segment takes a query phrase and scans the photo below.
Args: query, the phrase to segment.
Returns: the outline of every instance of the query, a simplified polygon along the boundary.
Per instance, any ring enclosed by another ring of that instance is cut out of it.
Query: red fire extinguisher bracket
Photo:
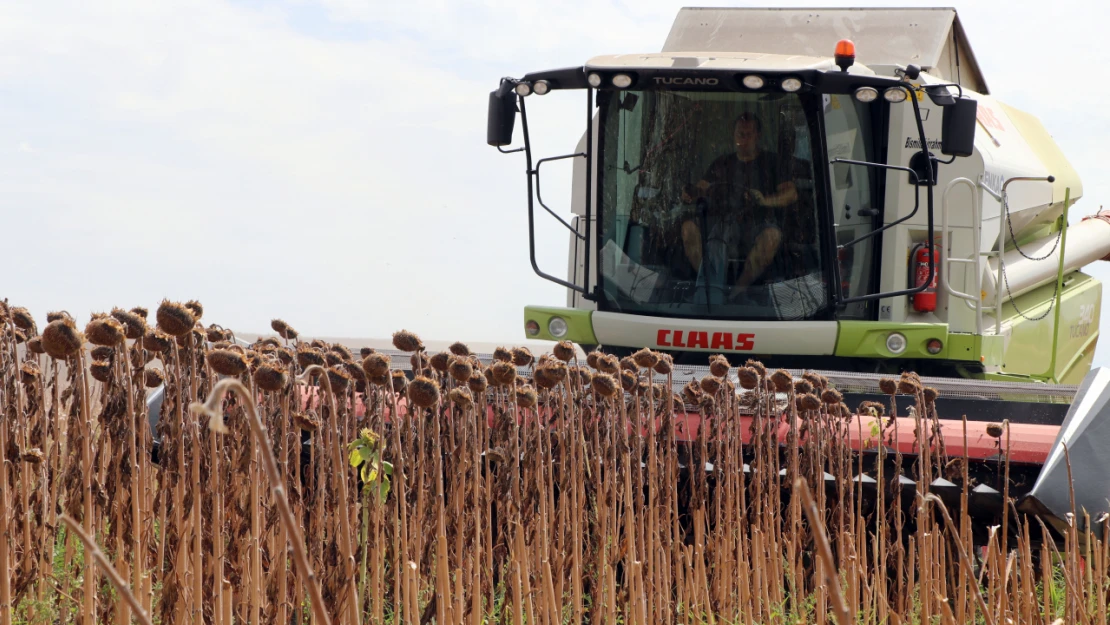
[[[936,310],[937,298],[937,289],[939,270],[939,254],[936,250],[936,244],[931,249],[928,245],[920,244],[912,253],[914,268],[914,289],[927,284],[926,289],[912,295],[912,306],[915,312],[932,312]],[[933,267],[932,275],[930,281],[930,262],[931,258]]]

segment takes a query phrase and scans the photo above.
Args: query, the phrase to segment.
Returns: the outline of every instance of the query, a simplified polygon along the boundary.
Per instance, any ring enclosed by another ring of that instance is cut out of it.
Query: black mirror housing
[[[508,89],[504,94],[501,89],[490,92],[489,99],[487,125],[487,143],[491,146],[501,147],[511,145],[517,110],[516,103],[516,95],[514,91]]]
[[[977,101],[970,98],[956,98],[952,104],[943,107],[941,150],[943,154],[951,156],[966,157],[971,155],[974,150],[974,143],[977,121],[976,117],[977,109]]]

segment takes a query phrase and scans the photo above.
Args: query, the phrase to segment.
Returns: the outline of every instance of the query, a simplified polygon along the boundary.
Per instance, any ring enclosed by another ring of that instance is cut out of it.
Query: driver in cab
[[[710,285],[713,303],[721,303],[726,289],[727,262],[732,250],[747,251],[744,267],[728,291],[727,299],[732,300],[742,295],[748,286],[763,276],[773,261],[782,244],[781,209],[795,203],[798,198],[797,190],[775,155],[762,151],[760,145],[762,127],[759,118],[751,113],[745,112],[735,119],[732,130],[735,150],[715,159],[701,179],[683,190],[682,199],[685,204],[697,203],[705,208],[682,222],[682,240],[687,259],[698,273],[698,288]],[[706,225],[705,251],[700,222]]]

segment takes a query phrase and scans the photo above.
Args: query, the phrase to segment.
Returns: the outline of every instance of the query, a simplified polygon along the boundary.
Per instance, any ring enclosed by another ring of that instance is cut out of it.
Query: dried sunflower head
[[[112,367],[111,363],[104,361],[93,361],[90,366],[90,373],[93,378],[101,382],[107,382],[111,377],[112,371]]]
[[[464,358],[470,356],[471,352],[468,346],[461,342],[456,342],[450,345],[448,349],[453,355]]]
[[[362,362],[362,367],[368,378],[372,379],[387,375],[390,369],[390,356],[380,353],[371,353]]]
[[[473,367],[468,359],[460,357],[452,358],[448,366],[448,373],[454,380],[460,383],[464,383],[468,381],[473,373]]]
[[[790,373],[784,369],[780,369],[772,373],[771,380],[774,384],[776,390],[779,392],[785,393],[792,389],[793,379]]]
[[[519,367],[525,367],[529,365],[533,362],[534,358],[529,349],[525,347],[514,347],[511,351],[513,365],[514,364]]]
[[[276,392],[285,388],[288,383],[288,377],[285,368],[272,361],[266,360],[261,360],[258,364],[253,373],[253,379],[257,387],[262,390],[268,392]]]
[[[407,395],[410,402],[419,407],[424,408],[429,408],[436,405],[439,401],[440,393],[439,385],[432,379],[422,376],[417,376],[408,384]]]
[[[147,388],[156,388],[160,386],[164,383],[164,375],[160,369],[148,368],[144,370],[144,383]]]
[[[447,352],[440,352],[430,357],[429,362],[431,368],[438,372],[442,373],[446,372],[449,364],[450,354]]]
[[[672,373],[674,364],[672,355],[666,354],[659,354],[659,361],[654,365],[653,370],[660,375],[668,375]]]
[[[574,344],[570,341],[564,340],[556,344],[553,349],[553,355],[561,361],[568,362],[574,358],[576,351]]]
[[[644,369],[653,369],[659,361],[659,355],[647,348],[643,348],[632,355],[633,361],[640,367]]]
[[[137,340],[142,338],[146,331],[146,319],[133,312],[123,310],[119,308],[114,308],[110,315],[117,320],[123,327],[126,338],[133,340]]]
[[[114,346],[119,344],[125,339],[125,333],[122,324],[114,318],[106,316],[92,319],[87,325],[85,329],[85,335],[89,342],[96,345],[107,346]]]
[[[759,383],[759,374],[757,370],[750,366],[744,366],[737,369],[737,374],[741,387],[747,390],[751,390],[756,389]]]
[[[471,408],[474,404],[473,398],[467,388],[457,387],[451,390],[448,394],[448,399],[464,410]]]
[[[36,326],[33,317],[26,307],[13,307],[8,310],[12,320],[17,327],[28,332],[33,333],[37,332]]]
[[[69,317],[63,317],[49,323],[44,330],[42,336],[42,342],[45,352],[55,359],[66,359],[77,354],[82,346],[84,338],[77,330],[73,319]]]
[[[247,371],[248,365],[244,355],[234,351],[217,349],[209,351],[206,355],[207,361],[213,370],[222,375],[233,376],[237,376]]]
[[[194,299],[195,300],[190,300],[184,304],[185,308],[186,308],[192,312],[195,320],[200,320],[203,316],[204,309],[200,302]]]
[[[401,330],[394,333],[392,338],[395,348],[403,352],[412,352],[424,350],[424,345],[417,335],[407,330]]]
[[[493,359],[498,361],[507,362],[512,362],[513,357],[511,351],[503,347],[498,346],[494,351],[492,355]]]
[[[196,322],[196,317],[192,310],[178,302],[173,302],[169,300],[163,300],[156,312],[156,318],[159,328],[167,334],[174,337],[178,337],[186,335],[192,330]]]
[[[524,385],[516,389],[516,403],[518,407],[525,409],[534,408],[537,404],[538,396],[534,388],[530,386]]]

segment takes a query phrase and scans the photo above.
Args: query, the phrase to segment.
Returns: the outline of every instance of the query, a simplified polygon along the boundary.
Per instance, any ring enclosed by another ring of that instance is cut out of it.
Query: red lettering
[[[750,351],[754,349],[754,334],[746,334],[742,333],[737,335],[735,349],[742,351]]]
[[[657,345],[667,347],[672,345],[666,340],[671,331],[663,329],[659,329],[657,333]]]
[[[732,333],[714,332],[712,335],[711,349],[725,349],[732,350],[733,348]]]
[[[672,346],[677,347],[684,347],[685,345],[683,342],[683,331],[679,330],[675,330],[673,334],[673,339]]]
[[[708,341],[708,332],[691,332],[688,342],[686,346],[691,348],[700,347],[708,349],[709,344]]]

